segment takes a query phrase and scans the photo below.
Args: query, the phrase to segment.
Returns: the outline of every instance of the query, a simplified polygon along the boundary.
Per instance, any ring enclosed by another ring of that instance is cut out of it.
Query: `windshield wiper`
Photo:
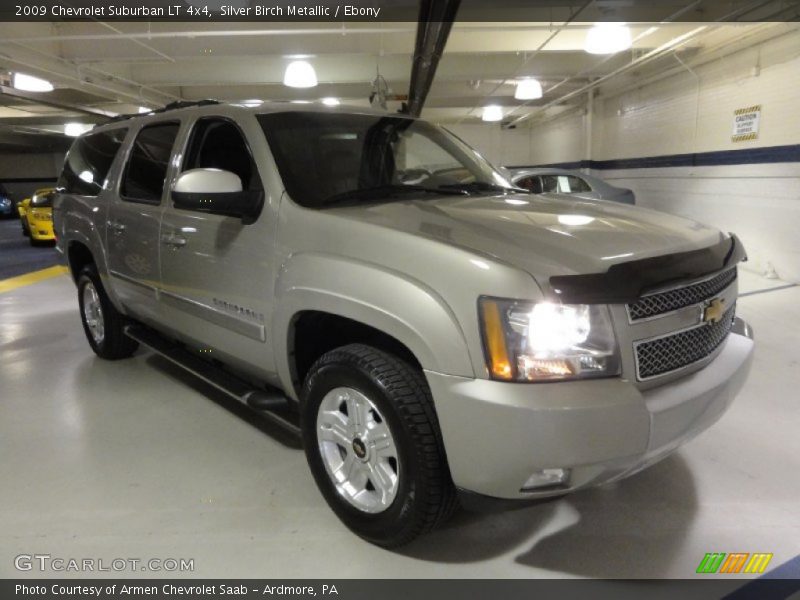
[[[417,193],[415,194],[425,193],[439,195],[468,195],[468,191],[460,189],[450,189],[442,187],[434,188],[415,185],[394,184],[388,185],[352,190],[329,197],[322,201],[321,206],[328,206],[354,200],[367,200],[385,198],[402,194]]]
[[[460,190],[467,192],[492,192],[513,193],[530,193],[529,190],[518,187],[509,187],[482,181],[477,181],[473,182],[467,183],[448,184],[442,185],[437,189]]]

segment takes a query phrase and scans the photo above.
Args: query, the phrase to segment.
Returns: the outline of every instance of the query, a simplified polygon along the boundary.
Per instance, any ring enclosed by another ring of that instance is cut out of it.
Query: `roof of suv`
[[[121,115],[98,125],[83,135],[98,131],[115,128],[131,121],[136,122],[141,119],[154,120],[167,119],[188,114],[222,114],[251,113],[262,114],[282,112],[304,112],[327,113],[358,114],[381,116],[389,116],[412,119],[409,115],[401,113],[391,113],[369,107],[344,105],[332,107],[318,103],[289,101],[264,101],[259,104],[252,104],[247,101],[239,103],[218,102],[213,100],[205,100],[197,102],[174,103],[148,113]]]

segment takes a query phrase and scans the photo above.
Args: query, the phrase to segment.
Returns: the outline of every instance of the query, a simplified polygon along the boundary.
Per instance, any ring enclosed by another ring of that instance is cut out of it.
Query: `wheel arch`
[[[76,284],[80,273],[85,266],[89,264],[96,264],[95,257],[87,245],[82,241],[76,240],[72,240],[67,244],[66,255],[68,266],[73,280]]]
[[[296,394],[311,357],[304,353],[309,335],[315,335],[323,341],[317,343],[318,348],[334,347],[354,342],[369,343],[400,356],[419,368],[443,373],[473,377],[474,373],[464,335],[452,311],[440,296],[422,283],[374,265],[337,257],[304,254],[292,257],[282,271],[276,286],[273,332],[274,348],[278,372],[285,389]],[[313,324],[322,322],[323,329],[315,332]],[[342,333],[342,338],[331,339],[330,335]],[[298,364],[298,344],[301,351]]]
[[[82,269],[88,264],[95,264],[105,291],[115,308],[122,314],[127,314],[117,297],[110,280],[105,253],[99,241],[95,241],[78,229],[69,229],[67,232],[64,252],[73,281],[77,284],[78,278]],[[92,237],[100,235],[93,231]]]

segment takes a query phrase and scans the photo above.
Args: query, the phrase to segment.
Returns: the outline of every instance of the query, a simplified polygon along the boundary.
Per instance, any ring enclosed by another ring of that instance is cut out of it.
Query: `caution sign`
[[[745,108],[738,109],[734,111],[734,120],[732,140],[734,142],[744,141],[757,139],[758,135],[761,109],[761,105],[755,105]]]

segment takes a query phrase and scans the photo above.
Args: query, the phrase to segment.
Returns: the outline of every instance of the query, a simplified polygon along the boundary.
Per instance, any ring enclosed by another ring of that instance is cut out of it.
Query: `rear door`
[[[275,271],[274,256],[274,235],[276,224],[265,211],[255,223],[245,224],[239,218],[175,208],[169,200],[162,216],[160,235],[162,245],[160,256],[162,289],[160,297],[165,319],[176,335],[201,348],[213,348],[214,355],[236,365],[248,368],[255,366],[260,376],[270,378],[263,368],[272,363],[271,344],[266,344],[267,321],[271,312]],[[212,168],[233,172],[241,179],[243,191],[264,191],[262,179],[251,152],[251,142],[237,123],[222,116],[204,116],[194,121],[181,162],[180,172],[198,168]]]
[[[159,321],[157,291],[160,284],[159,261],[160,244],[159,239],[161,213],[164,200],[166,196],[165,183],[172,170],[171,157],[180,127],[179,121],[168,121],[144,126],[138,131],[129,151],[116,196],[110,207],[107,222],[106,241],[109,252],[109,271],[114,280],[114,288],[119,299],[130,313],[145,321]]]

